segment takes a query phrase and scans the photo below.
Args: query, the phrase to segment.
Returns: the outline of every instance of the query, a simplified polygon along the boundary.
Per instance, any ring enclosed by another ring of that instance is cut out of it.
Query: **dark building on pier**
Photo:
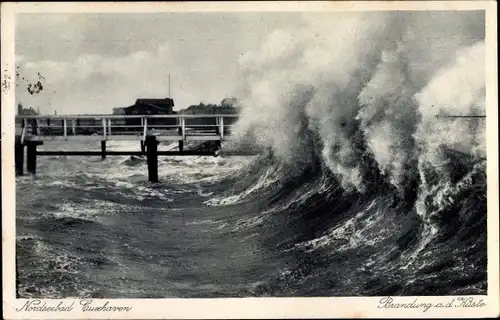
[[[165,98],[163,99],[137,99],[135,104],[131,106],[124,108],[125,114],[128,115],[152,115],[173,114],[174,101],[170,98]]]
[[[175,112],[173,111],[174,103],[173,99],[169,98],[165,98],[161,99],[137,99],[134,105],[128,107],[120,108],[113,108],[113,114],[118,115],[151,115],[174,114]]]
[[[18,104],[17,116],[18,114],[19,116],[23,115],[27,116],[32,115],[38,115],[39,113],[32,108],[33,107],[27,108],[23,108],[23,106],[22,104]]]
[[[128,107],[122,108],[117,108],[113,109],[113,114],[132,115],[167,115],[176,114],[173,110],[174,104],[174,100],[170,98],[152,98],[141,98],[136,100],[135,104]],[[175,117],[171,119],[148,119],[148,125],[175,125],[176,123]],[[125,124],[128,125],[141,126],[141,119],[137,118],[131,118],[125,120]]]

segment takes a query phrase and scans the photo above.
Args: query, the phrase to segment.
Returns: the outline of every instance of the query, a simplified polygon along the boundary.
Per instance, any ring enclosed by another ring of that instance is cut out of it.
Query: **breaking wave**
[[[246,55],[242,60],[245,76],[240,94],[242,114],[234,133],[242,140],[268,153],[239,176],[246,186],[237,185],[220,196],[204,201],[209,206],[223,206],[239,203],[264,203],[260,215],[246,218],[252,226],[273,219],[273,215],[286,216],[287,223],[301,224],[300,231],[291,238],[294,248],[308,251],[329,250],[332,257],[341,252],[371,251],[370,256],[362,268],[411,273],[414,278],[408,283],[419,283],[417,275],[430,268],[443,268],[448,275],[452,268],[467,269],[467,264],[484,267],[486,259],[485,247],[469,256],[471,248],[460,245],[460,263],[442,262],[435,256],[436,252],[451,254],[443,246],[456,245],[465,238],[476,246],[485,244],[486,198],[485,122],[483,118],[446,118],[441,116],[481,116],[485,114],[485,50],[482,29],[466,20],[477,13],[459,14],[388,13],[384,14],[343,14],[338,20],[324,19],[309,20],[306,29],[275,31],[258,51]],[[484,290],[485,271],[475,270]],[[430,37],[429,25],[437,26],[446,23],[454,28],[434,28]],[[407,290],[418,293],[423,293],[411,286]]]

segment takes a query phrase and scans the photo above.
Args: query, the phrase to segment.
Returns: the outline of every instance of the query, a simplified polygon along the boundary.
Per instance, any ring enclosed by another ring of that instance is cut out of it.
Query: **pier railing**
[[[21,137],[21,144],[25,141],[74,140],[138,140],[145,141],[148,135],[155,135],[159,141],[165,140],[176,141],[199,140],[216,140],[221,141],[231,134],[231,127],[238,120],[238,115],[230,114],[204,114],[200,115],[182,114],[174,115],[81,115],[47,116],[16,116],[16,130]]]

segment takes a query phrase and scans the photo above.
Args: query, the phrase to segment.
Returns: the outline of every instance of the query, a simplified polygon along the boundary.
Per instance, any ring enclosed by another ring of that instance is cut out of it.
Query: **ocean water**
[[[38,157],[38,173],[17,178],[17,262],[19,273],[18,293],[20,297],[62,298],[67,297],[124,298],[285,296],[343,296],[486,294],[486,210],[484,160],[471,165],[470,170],[457,176],[454,183],[440,184],[423,191],[410,204],[386,186],[374,184],[368,193],[348,192],[340,188],[334,177],[319,166],[296,172],[268,155],[249,157],[160,157],[160,184],[148,183],[146,161],[143,157],[110,156],[103,160],[98,157]],[[99,148],[98,144],[60,145],[46,143],[41,149],[50,150]],[[108,150],[134,150],[139,148],[134,142],[109,143]]]

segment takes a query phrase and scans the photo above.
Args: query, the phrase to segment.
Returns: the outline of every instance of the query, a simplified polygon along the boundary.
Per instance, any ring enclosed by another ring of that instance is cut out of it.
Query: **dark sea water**
[[[334,177],[317,164],[296,171],[268,155],[248,157],[161,157],[159,161],[159,184],[148,183],[146,161],[143,157],[110,156],[103,160],[98,157],[39,157],[36,177],[27,175],[16,179],[17,200],[17,261],[19,273],[18,293],[22,297],[61,298],[65,297],[126,298],[284,296],[348,296],[486,294],[486,184],[484,160],[455,159],[453,163],[465,162],[462,166],[449,169],[453,176],[446,180],[433,178],[431,171],[425,183],[420,181],[402,197],[388,185],[374,178],[364,193],[343,190]],[[98,144],[56,145],[46,143],[41,149],[98,149]],[[138,143],[109,143],[108,150],[139,150]]]

